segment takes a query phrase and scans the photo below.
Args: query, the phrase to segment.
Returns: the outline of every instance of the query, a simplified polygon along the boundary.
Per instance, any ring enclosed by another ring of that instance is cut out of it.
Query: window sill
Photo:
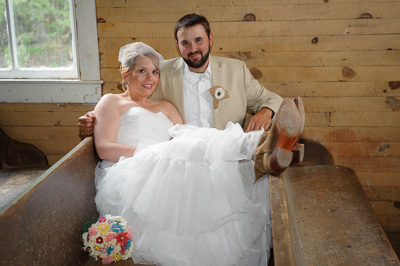
[[[22,80],[10,79],[0,79],[0,102],[13,102],[36,103],[97,103],[101,96],[101,84],[104,82],[99,80],[93,81],[61,80],[34,80],[26,79]]]

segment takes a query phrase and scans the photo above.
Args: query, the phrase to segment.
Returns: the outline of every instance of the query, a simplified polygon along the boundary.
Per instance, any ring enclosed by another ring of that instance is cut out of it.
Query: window
[[[73,11],[70,6],[70,0],[39,0],[35,1],[23,0],[7,0],[0,3],[0,12],[5,15],[0,17],[0,57],[1,77],[24,78],[77,78],[75,42],[75,30],[71,18]]]
[[[97,102],[101,95],[101,84],[99,70],[97,31],[95,8],[95,0],[0,0],[0,102],[86,102],[93,103]]]

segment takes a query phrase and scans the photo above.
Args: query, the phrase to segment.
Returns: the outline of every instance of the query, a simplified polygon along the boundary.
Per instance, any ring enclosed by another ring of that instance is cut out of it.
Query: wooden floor
[[[42,168],[18,169],[4,169],[0,171],[0,209],[6,205],[9,202],[16,196],[20,193],[43,173],[47,170],[47,166]]]

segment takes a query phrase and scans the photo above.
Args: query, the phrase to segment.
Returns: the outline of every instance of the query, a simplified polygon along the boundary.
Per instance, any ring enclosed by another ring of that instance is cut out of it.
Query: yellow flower
[[[116,262],[122,259],[122,254],[118,252],[119,253],[114,254],[113,260],[115,261],[113,262]]]
[[[103,234],[107,234],[110,230],[110,224],[109,224],[105,222],[101,223],[98,226],[97,231]]]

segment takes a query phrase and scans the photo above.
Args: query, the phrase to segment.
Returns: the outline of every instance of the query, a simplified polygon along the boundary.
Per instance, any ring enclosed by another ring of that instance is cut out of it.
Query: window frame
[[[45,103],[49,102],[60,103],[97,103],[101,96],[101,88],[100,71],[98,45],[96,11],[95,0],[71,0],[72,10],[71,18],[75,28],[75,40],[76,60],[77,74],[76,78],[69,79],[61,77],[57,78],[29,78],[25,79],[9,78],[0,78],[0,102],[20,102]]]
[[[0,78],[20,78],[43,79],[60,79],[64,78],[71,79],[77,79],[78,77],[77,64],[76,57],[76,40],[75,17],[75,11],[73,7],[73,0],[69,0],[70,4],[70,18],[71,22],[72,42],[73,66],[69,67],[50,68],[28,67],[29,68],[20,67],[18,62],[16,42],[15,29],[13,0],[5,0],[6,13],[8,22],[7,26],[9,34],[10,48],[12,67],[8,69],[6,68],[0,68]]]

